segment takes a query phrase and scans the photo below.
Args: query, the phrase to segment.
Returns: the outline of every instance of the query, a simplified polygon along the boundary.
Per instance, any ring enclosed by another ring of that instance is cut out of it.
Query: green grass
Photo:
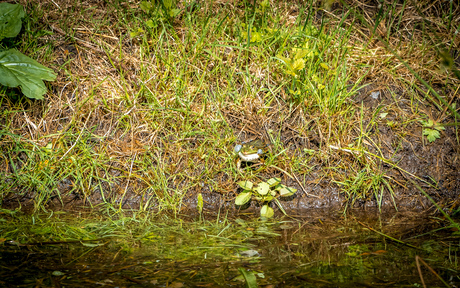
[[[432,83],[439,83],[453,90],[459,80],[437,71],[432,59],[444,46],[433,46],[438,36],[421,24],[402,29],[417,10],[405,2],[383,5],[372,20],[358,8],[336,10],[318,19],[318,3],[312,1],[293,12],[284,3],[252,6],[252,1],[191,3],[179,2],[176,11],[155,4],[150,8],[114,1],[103,6],[81,8],[78,3],[65,8],[69,14],[59,14],[51,3],[45,5],[27,4],[24,30],[14,44],[20,50],[59,72],[58,81],[49,84],[48,97],[42,102],[25,99],[14,90],[1,90],[1,148],[0,202],[32,203],[34,211],[46,210],[51,200],[64,204],[77,197],[79,205],[111,211],[134,208],[138,210],[179,213],[184,207],[184,200],[195,199],[197,193],[218,193],[231,200],[234,196],[239,180],[263,181],[277,175],[294,182],[294,175],[304,185],[310,178],[331,180],[351,206],[358,199],[375,202],[379,209],[386,194],[393,200],[395,190],[402,187],[392,172],[405,170],[386,153],[378,131],[383,126],[389,126],[396,135],[396,155],[409,130],[413,131],[419,120],[433,117],[426,112],[430,106],[443,111],[435,120],[453,121],[458,115],[450,100]],[[263,169],[237,171],[233,146],[251,137],[263,138],[271,143],[272,151]],[[402,106],[399,96],[392,94],[394,102],[381,104],[374,110],[354,103],[357,92],[373,83],[381,83],[372,88],[395,87],[404,90],[411,102],[409,110]],[[440,20],[439,28],[453,40],[453,14]],[[404,174],[421,181],[421,175]]]

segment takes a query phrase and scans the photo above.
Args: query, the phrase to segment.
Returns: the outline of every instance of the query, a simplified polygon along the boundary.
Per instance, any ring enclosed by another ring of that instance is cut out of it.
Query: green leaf
[[[253,183],[249,181],[243,180],[244,181],[239,181],[237,184],[242,188],[245,190],[251,190],[253,187]]]
[[[150,19],[147,21],[146,22],[147,27],[151,28],[155,28],[156,26],[154,22]]]
[[[293,48],[293,52],[295,53],[294,59],[300,59],[306,57],[309,52],[309,50],[301,48]]]
[[[433,127],[434,123],[433,120],[429,119],[428,121],[421,120],[420,122],[422,123],[423,127],[427,127],[429,128]]]
[[[21,89],[25,96],[29,98],[42,99],[47,90],[45,85],[42,80],[53,81],[57,78],[54,71],[40,64],[36,61],[26,56],[14,48],[9,50],[0,52],[0,84],[10,87],[15,87],[20,86]]]
[[[257,187],[254,189],[258,194],[263,195],[267,195],[270,189],[270,185],[269,184],[265,182],[260,182]]]
[[[283,197],[288,197],[294,195],[296,193],[297,189],[290,187],[284,187],[279,190],[279,193],[282,198]]]
[[[260,211],[260,215],[263,217],[270,218],[274,216],[274,212],[273,208],[269,207],[268,205],[264,205],[261,209]]]
[[[276,57],[284,63],[287,67],[291,67],[292,66],[291,59],[285,57],[281,55],[276,55]]]
[[[246,269],[242,268],[238,268],[239,271],[243,276],[246,282],[248,288],[257,288],[256,275],[255,277],[254,273],[246,271]]]
[[[235,200],[235,204],[239,206],[243,205],[250,201],[252,194],[251,192],[242,192],[237,196]]]
[[[274,189],[277,190],[279,192],[280,196],[284,197],[288,197],[294,194],[297,190],[297,189],[283,185],[284,184],[280,184]]]
[[[320,66],[325,69],[328,70],[329,70],[329,68],[327,64],[325,63],[320,63]]]
[[[152,5],[151,2],[146,1],[142,1],[140,4],[140,6],[141,10],[142,10],[147,13],[152,9]]]
[[[203,198],[201,193],[198,193],[197,198],[197,208],[200,214],[202,213],[204,203]]]
[[[440,138],[440,134],[438,130],[426,128],[423,131],[423,135],[426,136],[427,136],[427,138],[430,143],[435,141],[436,139]]]
[[[277,177],[273,177],[275,178],[270,178],[270,179],[266,181],[269,185],[271,187],[273,187],[277,185],[281,182],[281,179]]]
[[[22,19],[25,15],[23,7],[19,4],[0,3],[0,42],[4,38],[10,37],[14,37],[18,35],[21,29],[22,25]]]
[[[292,70],[295,71],[297,71],[303,69],[305,66],[305,60],[303,59],[297,59],[293,62],[292,66]]]

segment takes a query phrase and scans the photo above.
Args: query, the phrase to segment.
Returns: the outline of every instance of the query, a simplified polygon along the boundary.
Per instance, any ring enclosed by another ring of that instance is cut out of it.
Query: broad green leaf
[[[282,198],[283,197],[287,197],[291,196],[296,193],[297,189],[290,187],[285,186],[283,187],[279,190],[279,193]]]
[[[268,205],[264,205],[261,209],[260,211],[260,215],[263,217],[270,218],[274,216],[274,212],[273,208],[269,207]]]
[[[270,179],[266,181],[269,185],[270,187],[274,187],[275,186],[281,182],[281,179],[277,177],[273,177],[275,178],[270,178]]]
[[[256,281],[256,277],[253,272],[249,272],[245,270],[247,269],[242,268],[238,268],[239,272],[243,275],[244,278],[248,288],[257,288],[258,286]]]
[[[30,97],[28,98],[42,99],[47,90],[43,80],[52,81],[56,80],[56,75],[53,70],[42,65],[15,49],[8,49],[10,50],[0,52],[0,84],[10,87],[20,87],[25,96]]]
[[[251,190],[253,187],[253,183],[249,181],[243,180],[244,181],[239,181],[237,184],[242,188],[245,190]]]
[[[262,182],[257,185],[258,186],[254,189],[258,194],[263,195],[267,195],[270,189],[270,185],[269,184],[265,182]]]
[[[14,37],[18,35],[21,29],[22,25],[22,19],[25,15],[23,7],[19,4],[11,4],[2,2],[4,3],[0,3],[0,42],[3,38]]]
[[[239,206],[243,205],[250,201],[252,194],[251,192],[242,192],[237,196],[235,200],[235,204]]]
[[[427,138],[430,143],[435,141],[436,139],[440,138],[440,134],[438,130],[426,128],[423,131],[423,135],[426,136],[427,136]]]

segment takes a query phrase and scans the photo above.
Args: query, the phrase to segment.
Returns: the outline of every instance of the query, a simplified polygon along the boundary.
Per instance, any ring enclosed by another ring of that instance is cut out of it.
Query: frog
[[[263,140],[259,139],[255,139],[247,142],[243,142],[235,146],[234,150],[238,155],[239,157],[237,161],[237,166],[238,170],[241,166],[241,163],[244,162],[255,163],[259,163],[263,162],[263,158],[268,152],[268,145],[265,144]]]

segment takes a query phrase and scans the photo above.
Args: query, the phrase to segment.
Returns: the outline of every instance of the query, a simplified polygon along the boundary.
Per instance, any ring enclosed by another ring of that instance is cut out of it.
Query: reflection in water
[[[421,287],[420,272],[427,287],[444,287],[439,277],[453,287],[457,287],[460,282],[458,268],[459,238],[448,233],[442,234],[429,233],[421,237],[416,236],[434,230],[433,223],[416,220],[395,221],[351,220],[346,221],[340,218],[323,219],[313,218],[301,222],[290,219],[272,222],[235,220],[215,221],[207,223],[166,223],[160,221],[154,225],[130,230],[133,234],[130,241],[112,236],[95,242],[52,241],[42,244],[25,245],[5,240],[0,248],[1,258],[0,286],[11,287],[184,287],[241,287],[245,285],[239,267],[254,275],[259,287]],[[417,255],[428,264],[417,267],[415,259]],[[366,226],[379,227],[380,235]]]

